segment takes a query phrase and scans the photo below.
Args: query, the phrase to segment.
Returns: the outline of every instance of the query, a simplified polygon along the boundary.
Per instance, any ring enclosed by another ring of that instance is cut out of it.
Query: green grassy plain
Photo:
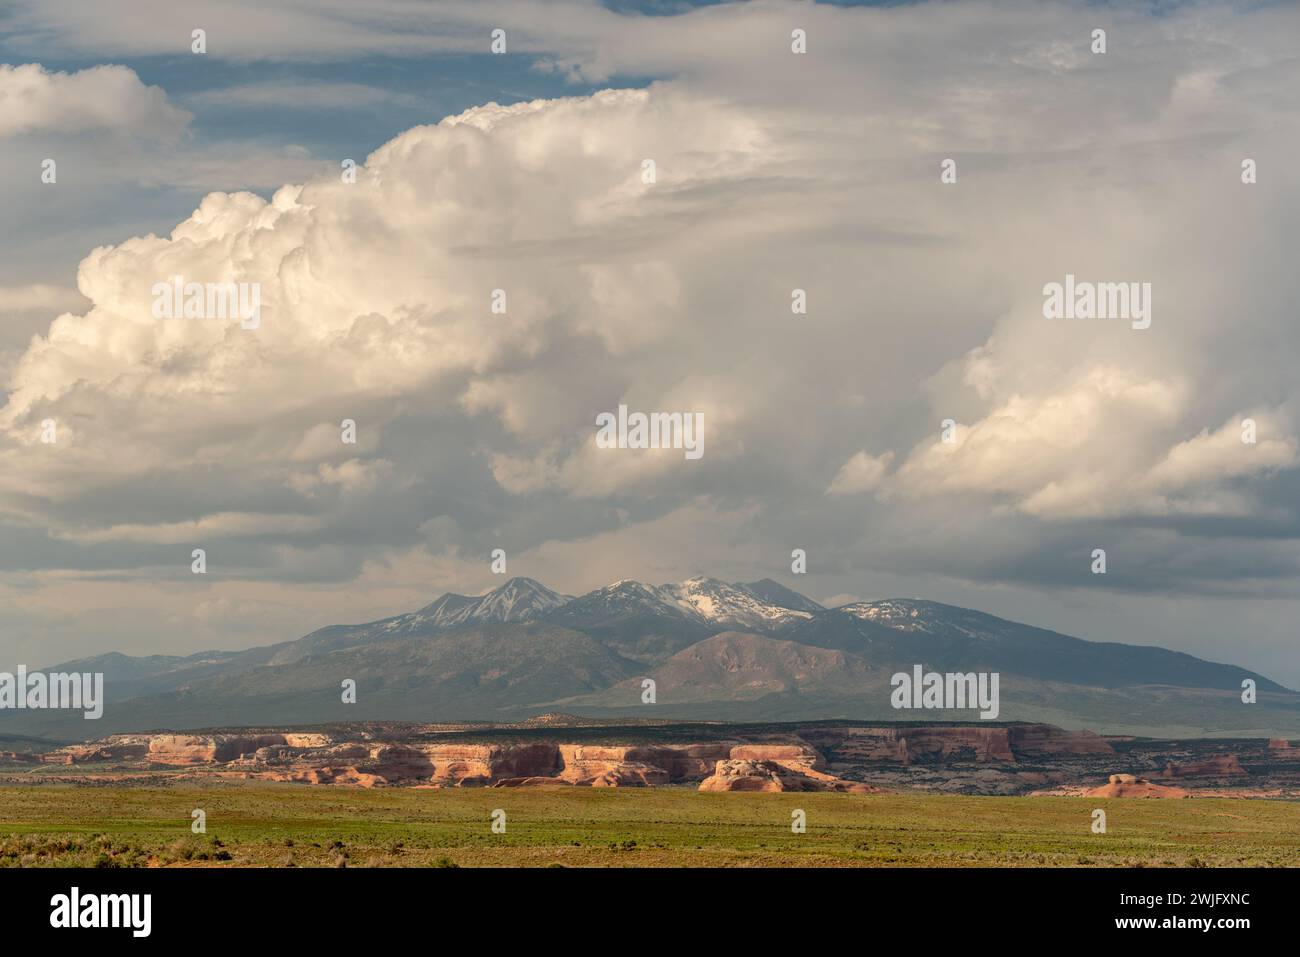
[[[708,794],[689,789],[362,789],[234,782],[199,786],[21,786],[0,788],[0,864],[8,866],[899,866],[1300,866],[1300,802],[1239,799],[1172,800],[937,796],[906,794]],[[207,834],[191,834],[191,810],[206,811]],[[1092,834],[1092,810],[1105,808],[1108,833]],[[492,834],[490,816],[498,808],[506,811],[506,834]],[[791,833],[791,812],[805,810],[807,832]]]

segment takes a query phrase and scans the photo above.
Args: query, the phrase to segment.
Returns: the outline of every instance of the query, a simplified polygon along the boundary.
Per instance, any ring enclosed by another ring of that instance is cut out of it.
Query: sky
[[[488,2],[75,2],[0,2],[0,661],[38,666],[96,653],[177,654],[290,640],[320,626],[408,612],[446,591],[477,594],[497,584],[489,554],[503,548],[510,570],[573,595],[619,579],[775,578],[822,602],[928,597],[1091,639],[1169,646],[1300,686],[1297,305],[1294,232],[1300,208],[1300,8],[1287,3],[919,3],[915,4]],[[597,447],[596,416],[628,409],[703,414],[705,454]],[[261,324],[153,317],[153,287],[172,278],[259,285]],[[1150,284],[1151,322],[1044,317],[1044,286],[1064,279]],[[807,552],[807,574],[791,573],[792,550]],[[192,549],[205,549],[206,574],[192,573]],[[492,31],[505,30],[506,53],[491,52]]]

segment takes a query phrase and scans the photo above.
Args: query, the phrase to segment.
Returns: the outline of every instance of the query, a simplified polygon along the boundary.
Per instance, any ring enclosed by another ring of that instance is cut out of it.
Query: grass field
[[[254,783],[193,787],[50,786],[0,787],[0,864],[8,866],[735,866],[1300,866],[1300,803],[1234,799],[1165,800],[817,794],[707,794],[688,789],[359,789]],[[191,834],[191,811],[205,810],[207,834]],[[1092,810],[1106,810],[1107,834],[1092,834]],[[798,808],[806,813],[807,833],[791,833],[791,814]],[[506,833],[491,832],[493,810],[506,811]]]

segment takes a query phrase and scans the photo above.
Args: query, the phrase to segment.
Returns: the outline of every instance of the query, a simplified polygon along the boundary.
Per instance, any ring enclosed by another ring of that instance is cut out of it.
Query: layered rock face
[[[1247,774],[1236,755],[1226,754],[1197,762],[1181,763],[1169,762],[1160,776],[1167,779],[1243,776]]]
[[[627,761],[606,761],[598,759],[583,759],[567,764],[558,779],[570,784],[598,787],[624,787],[629,786],[646,787],[669,784],[670,780],[667,770],[647,763]]]
[[[552,776],[559,766],[557,746],[548,743],[521,745],[435,745],[392,743],[371,744],[354,742],[316,749],[268,745],[232,765],[247,776],[281,780],[373,786],[398,783],[417,783],[438,786],[487,786],[503,780]]]
[[[647,761],[666,770],[672,782],[697,780],[711,773],[717,761],[731,756],[732,746],[729,742],[690,744],[667,747],[655,747],[636,749],[634,753],[637,759]]]
[[[104,741],[106,742],[68,746],[42,756],[38,759],[45,763],[70,765],[93,762],[124,760],[143,758],[148,754],[148,745],[144,742],[130,742]]]
[[[331,739],[323,734],[270,733],[254,735],[221,734],[215,735],[159,735],[147,736],[147,757],[152,762],[162,764],[185,765],[232,761],[254,753],[263,748],[277,745],[306,749],[327,746]]]
[[[800,771],[796,766],[776,760],[748,758],[717,761],[714,772],[698,786],[701,792],[775,792],[798,791],[830,791],[868,793],[879,790],[864,784],[839,780],[828,774]]]
[[[679,746],[599,746],[562,744],[558,746],[562,768],[559,779],[572,784],[599,786],[653,785],[700,779],[710,773],[717,761],[730,756],[731,746],[726,743],[713,744],[694,744]]]
[[[829,729],[823,733],[810,733],[805,736],[816,746],[833,748],[839,762],[890,763],[907,765],[916,762],[940,761],[960,758],[980,762],[994,761],[1015,762],[1007,727],[921,727],[858,727],[843,729]]]
[[[560,744],[558,748],[561,760],[559,779],[569,784],[599,786],[650,786],[670,783],[671,777],[667,770],[646,760],[645,749],[629,747],[610,747]]]
[[[699,786],[699,791],[710,792],[733,791],[767,791],[774,792],[802,789],[789,786],[783,777],[793,780],[798,776],[788,774],[787,768],[770,761],[740,760],[725,760],[717,762],[714,774],[704,780]]]
[[[426,776],[431,784],[446,786],[477,786],[488,785],[503,779],[553,775],[559,766],[559,753],[556,745],[547,743],[524,745],[470,745],[426,746],[422,748],[432,767],[432,773]]]
[[[1016,763],[1018,756],[1114,754],[1114,750],[1106,740],[1090,731],[1068,731],[1048,725],[1031,725],[1001,726],[904,726],[829,728],[805,731],[804,735],[811,743],[834,753],[834,763],[882,763],[906,765],[959,760]]]
[[[37,764],[42,762],[44,756],[25,752],[7,751],[0,751],[0,763],[25,764]]]
[[[701,790],[817,790],[850,791],[865,793],[880,790],[863,784],[844,781],[825,771],[826,762],[822,754],[808,744],[800,743],[791,745],[769,744],[738,745],[732,748],[729,760],[718,764],[710,778],[701,784]],[[767,786],[756,788],[745,784],[747,778],[763,779],[780,786]],[[778,769],[774,780],[768,772],[773,768]]]
[[[215,738],[197,736],[175,735],[162,735],[150,740],[148,747],[148,756],[150,761],[158,763],[179,765],[211,763],[217,761],[218,743]],[[266,744],[272,743],[269,739]]]
[[[1116,796],[1162,795],[1161,786],[1200,795],[1250,782],[1257,791],[1300,797],[1300,749],[1285,741],[1236,742],[1228,754],[1223,741],[1183,742],[1110,738],[1038,724],[885,724],[825,722],[778,725],[647,724],[643,726],[570,724],[571,719],[543,728],[526,722],[515,726],[415,725],[376,722],[327,727],[328,733],[252,729],[245,731],[116,735],[38,755],[0,754],[0,764],[93,765],[75,774],[217,775],[346,786],[485,787],[627,787],[698,786],[707,791],[898,790],[975,794],[1090,793],[1116,767],[1126,767],[1143,777],[1121,776],[1105,785]]]
[[[700,789],[715,791],[742,790],[776,791],[791,790],[872,790],[865,787],[844,782],[821,770],[825,763],[821,754],[807,744],[742,744],[719,743],[676,746],[616,746],[558,745],[562,767],[558,779],[579,786],[650,786],[703,780]]]
[[[234,734],[194,735],[161,734],[153,735],[126,734],[111,736],[88,744],[70,745],[45,754],[41,758],[46,764],[73,764],[141,759],[149,763],[177,766],[210,764],[233,761],[273,746],[301,749],[319,748],[331,744],[329,736],[317,733],[269,733],[252,735]]]
[[[1014,753],[1028,755],[1046,754],[1053,755],[1103,755],[1116,753],[1113,746],[1104,738],[1091,731],[1083,730],[1066,730],[1048,725],[1035,724],[1031,725],[1013,725],[1008,730],[1008,740]]]
[[[369,788],[386,785],[389,781],[381,776],[361,771],[351,766],[336,768],[328,767],[312,768],[287,773],[280,779],[299,783],[318,784],[349,785]]]
[[[763,761],[775,763],[798,773],[804,773],[824,769],[825,761],[822,755],[813,747],[803,744],[784,745],[778,744],[748,744],[731,747],[729,758],[734,761]]]
[[[717,779],[719,763],[730,763],[734,771],[724,773],[717,790],[754,789],[751,778],[776,775],[764,790],[848,789],[844,783],[824,771],[824,757],[808,743],[742,744],[730,741],[660,745],[603,745],[550,743],[504,744],[336,741],[326,734],[263,733],[190,735],[170,734],[120,736],[91,744],[61,749],[43,759],[63,763],[122,760],[178,767],[215,767],[247,777],[318,784],[343,784],[369,787],[396,784],[420,784],[437,787],[569,785],[600,787],[649,787]]]
[[[703,778],[711,772],[716,761],[730,755],[730,744],[695,744],[679,746],[601,746],[545,743],[510,745],[449,744],[437,745],[391,743],[369,746],[354,744],[336,746],[312,753],[264,746],[242,765],[250,775],[325,783],[419,783],[442,787],[505,786],[511,787],[562,784],[600,787],[653,786]],[[270,766],[259,775],[257,765]]]

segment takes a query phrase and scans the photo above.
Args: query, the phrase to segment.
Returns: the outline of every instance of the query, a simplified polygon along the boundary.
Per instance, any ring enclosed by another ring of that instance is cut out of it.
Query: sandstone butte
[[[1238,757],[1234,754],[1223,754],[1200,761],[1184,763],[1169,762],[1160,776],[1165,779],[1194,778],[1214,778],[1238,776],[1244,776],[1248,773],[1241,765]]]
[[[732,748],[729,758],[717,762],[711,775],[701,782],[698,790],[711,792],[726,791],[847,791],[872,794],[880,789],[859,783],[844,781],[824,772],[824,759],[814,748],[804,745],[740,745]]]
[[[1181,788],[1157,784],[1130,774],[1111,774],[1106,785],[1085,791],[1083,796],[1110,798],[1186,798],[1191,796],[1190,792]]]
[[[352,740],[322,733],[119,734],[89,743],[65,747],[29,760],[66,764],[115,761],[142,767],[181,767],[200,772],[322,785],[448,787],[485,786],[510,787],[561,786],[648,787],[697,783],[703,791],[874,791],[878,788],[841,779],[828,771],[824,751],[834,751],[837,762],[905,764],[938,758],[1014,764],[1019,756],[1114,754],[1106,740],[1087,731],[1066,731],[1046,725],[993,726],[827,726],[810,726],[776,740],[630,745],[537,742],[502,744],[460,742],[380,741],[362,731]]]

